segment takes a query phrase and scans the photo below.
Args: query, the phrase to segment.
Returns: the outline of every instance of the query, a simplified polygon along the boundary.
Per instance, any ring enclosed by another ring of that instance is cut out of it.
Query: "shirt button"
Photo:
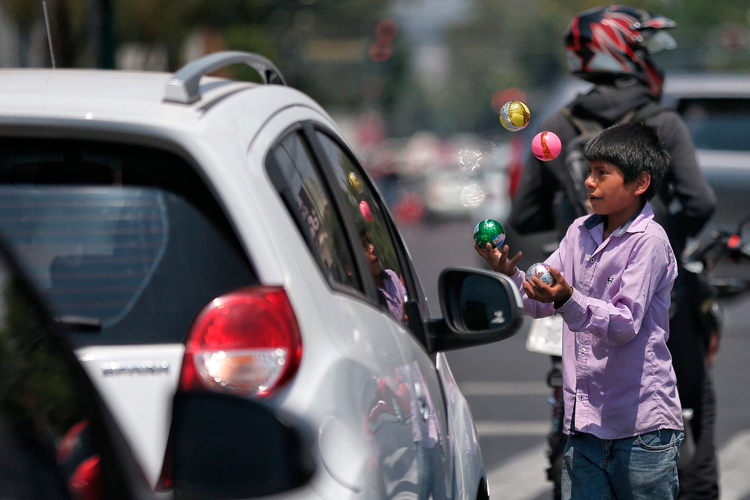
[[[585,353],[585,348],[583,347],[580,348],[580,353],[583,354]]]
[[[593,256],[590,260],[590,263],[593,263],[591,264],[595,263],[595,259]]]
[[[579,394],[578,399],[582,401],[583,400],[583,396],[581,394],[580,396]]]

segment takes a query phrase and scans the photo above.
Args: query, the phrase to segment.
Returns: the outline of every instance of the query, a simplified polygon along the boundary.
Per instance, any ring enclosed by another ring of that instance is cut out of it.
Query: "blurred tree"
[[[81,39],[75,36],[71,24],[71,18],[67,0],[58,0],[50,4],[49,12],[52,43],[52,49],[55,54],[56,67],[74,67],[76,62],[77,44]]]
[[[30,414],[39,422],[49,426],[60,436],[79,420],[81,408],[76,408],[75,385],[69,370],[69,364],[61,359],[63,355],[57,339],[50,333],[49,326],[40,321],[44,316],[16,279],[4,277],[0,284],[3,309],[0,319],[0,376],[3,382],[0,392],[0,402],[4,413],[10,416],[12,425],[34,425],[27,419]]]
[[[90,7],[89,14],[90,18],[89,25],[91,43],[93,51],[94,66],[98,68],[115,69],[114,51],[115,53],[115,43],[113,35],[113,15],[112,0],[90,0]]]
[[[28,55],[31,43],[31,30],[35,21],[41,16],[41,4],[35,5],[30,4],[27,0],[4,0],[3,4],[3,8],[10,18],[16,22],[18,30],[19,64],[23,67],[28,66]]]
[[[415,81],[412,68],[417,63],[409,41],[396,29],[396,36],[386,44],[380,43],[375,31],[390,11],[388,3],[372,0],[121,0],[49,0],[54,47],[59,65],[112,67],[114,48],[129,42],[166,48],[169,69],[175,70],[185,62],[185,42],[197,33],[205,33],[204,51],[233,49],[257,52],[276,62],[289,83],[333,110],[378,110],[387,116],[391,133],[408,134],[425,126],[446,135],[458,131],[495,131],[498,117],[490,105],[493,94],[513,86],[524,89],[532,100],[566,73],[562,35],[574,13],[603,4],[600,0],[472,0],[470,17],[445,33],[451,67],[447,83],[434,86],[439,90],[427,92],[424,82]],[[668,69],[750,71],[750,28],[747,17],[750,0],[634,0],[625,3],[669,16],[679,24],[673,34],[680,48],[657,56],[658,62]],[[19,53],[22,65],[27,65],[32,32],[41,19],[41,0],[3,0],[3,9],[19,28]],[[252,70],[238,65],[223,74],[239,78],[258,79]]]
[[[94,58],[96,51],[102,53],[106,50],[112,55],[114,47],[112,38],[104,36],[106,27],[101,18],[100,12],[106,13],[106,5],[112,0],[47,0],[52,42],[57,67],[79,67],[84,66],[113,67],[110,56],[108,66],[103,57]],[[22,67],[28,66],[31,41],[31,33],[35,25],[43,23],[43,15],[42,0],[3,0],[3,10],[16,22],[19,32],[19,62]]]

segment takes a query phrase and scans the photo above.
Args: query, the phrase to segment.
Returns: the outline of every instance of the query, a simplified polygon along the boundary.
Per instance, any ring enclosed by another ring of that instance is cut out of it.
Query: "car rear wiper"
[[[55,318],[55,322],[82,332],[101,332],[102,323],[99,318],[83,316],[68,315],[66,316],[60,316]]]

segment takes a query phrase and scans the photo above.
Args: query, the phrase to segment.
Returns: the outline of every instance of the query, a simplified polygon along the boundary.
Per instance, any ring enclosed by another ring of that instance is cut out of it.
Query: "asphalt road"
[[[526,351],[525,342],[529,324],[528,318],[522,329],[509,339],[498,343],[449,353],[448,357],[452,370],[470,405],[478,431],[486,470],[488,474],[493,498],[527,500],[551,498],[550,483],[546,482],[543,469],[546,465],[544,454],[545,435],[549,427],[550,407],[546,400],[549,392],[544,382],[549,366],[549,357]],[[750,322],[747,317],[750,304],[750,293],[746,297],[724,304],[726,321],[721,351],[714,369],[714,376],[718,401],[717,436],[723,490],[722,499],[750,500],[750,404],[750,370],[747,365],[750,354]],[[416,266],[434,316],[441,316],[437,299],[437,280],[441,269],[452,266],[481,267],[482,263],[472,248],[473,221],[468,221],[400,227]],[[520,264],[523,268],[542,258],[538,243],[545,238],[524,239],[509,233],[507,241],[512,249],[519,246],[528,248]]]

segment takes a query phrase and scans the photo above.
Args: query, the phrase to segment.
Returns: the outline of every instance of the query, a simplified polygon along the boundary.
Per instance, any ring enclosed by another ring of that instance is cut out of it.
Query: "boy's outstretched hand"
[[[565,279],[557,269],[550,267],[550,273],[554,280],[552,285],[547,285],[536,276],[532,277],[532,282],[524,281],[522,285],[527,296],[532,299],[545,303],[554,302],[555,308],[561,307],[572,296],[573,290],[571,286],[567,283]]]
[[[516,264],[522,255],[522,252],[518,252],[513,259],[508,259],[509,247],[508,245],[504,245],[501,250],[498,248],[493,248],[488,242],[484,250],[476,244],[473,245],[475,249],[480,256],[487,261],[490,266],[494,271],[510,276],[514,275],[516,268]]]

